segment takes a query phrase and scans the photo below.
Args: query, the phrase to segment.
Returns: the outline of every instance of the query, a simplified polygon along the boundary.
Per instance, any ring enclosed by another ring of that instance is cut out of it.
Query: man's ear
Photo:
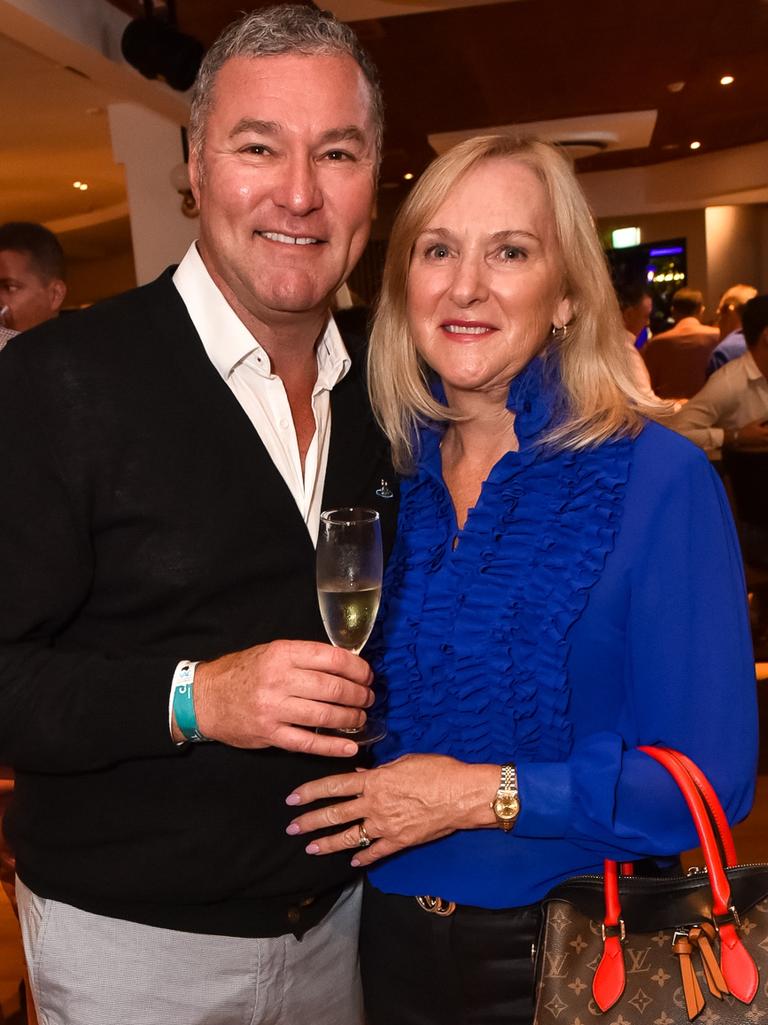
[[[188,169],[190,184],[190,188],[196,204],[199,211],[200,205],[199,174],[199,165],[197,157],[192,150],[189,155],[188,164]]]
[[[64,301],[67,291],[67,286],[63,280],[54,278],[48,285],[48,292],[51,311],[54,316],[58,313]]]

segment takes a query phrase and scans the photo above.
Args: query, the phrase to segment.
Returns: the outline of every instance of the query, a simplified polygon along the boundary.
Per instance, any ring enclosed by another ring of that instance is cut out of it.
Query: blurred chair
[[[768,450],[725,449],[723,453],[723,465],[736,520],[742,550],[748,589],[751,594],[750,604],[756,660],[768,660]]]
[[[712,351],[717,343],[717,335],[711,336],[697,334],[680,336],[673,331],[653,336],[640,352],[649,373],[653,390],[659,398],[676,400],[693,398],[706,382],[706,370]]]

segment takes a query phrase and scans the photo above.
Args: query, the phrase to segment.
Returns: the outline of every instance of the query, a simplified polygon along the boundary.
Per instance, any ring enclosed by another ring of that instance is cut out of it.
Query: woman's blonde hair
[[[461,417],[433,397],[428,381],[429,369],[417,352],[409,330],[407,312],[408,274],[415,242],[456,184],[480,162],[495,159],[511,159],[530,168],[543,184],[550,202],[564,275],[564,293],[571,301],[573,314],[564,337],[551,336],[541,353],[558,361],[567,406],[567,417],[550,431],[545,442],[557,448],[580,449],[622,434],[635,434],[641,429],[643,414],[658,414],[667,408],[639,388],[630,366],[632,358],[608,270],[586,199],[567,160],[553,146],[540,140],[502,135],[490,135],[465,140],[430,164],[398,213],[391,236],[369,350],[369,380],[374,411],[392,445],[395,464],[403,473],[413,470],[418,426],[428,421],[455,421]]]

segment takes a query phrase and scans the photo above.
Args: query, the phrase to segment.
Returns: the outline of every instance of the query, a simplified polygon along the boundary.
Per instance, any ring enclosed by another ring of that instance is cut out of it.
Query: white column
[[[169,265],[180,261],[192,240],[197,236],[197,219],[186,218],[181,211],[181,197],[170,184],[170,172],[183,158],[180,127],[163,116],[131,103],[109,105],[109,118],[114,159],[124,165],[137,283],[143,284],[154,279]]]
[[[762,275],[764,256],[762,249],[762,222],[766,206],[750,205],[708,206],[705,211],[707,258],[710,303],[714,305],[725,290],[735,284],[754,285],[759,291],[763,288]]]

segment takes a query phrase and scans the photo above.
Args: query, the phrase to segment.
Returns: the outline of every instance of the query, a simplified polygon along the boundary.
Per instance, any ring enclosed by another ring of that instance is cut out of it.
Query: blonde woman
[[[404,477],[398,539],[389,565],[375,668],[387,695],[388,737],[375,752],[376,768],[308,783],[287,798],[300,807],[324,798],[327,806],[300,813],[289,828],[314,856],[356,847],[353,864],[370,867],[360,943],[367,1012],[372,1025],[469,1025],[531,1022],[532,948],[539,922],[539,902],[551,887],[571,875],[601,871],[603,859],[663,861],[693,843],[680,797],[661,768],[635,748],[658,742],[684,749],[711,775],[732,818],[745,815],[751,803],[756,754],[754,679],[738,549],[722,488],[702,452],[643,416],[655,410],[634,382],[620,316],[586,202],[568,164],[548,145],[495,135],[465,142],[432,163],[406,202],[394,228],[369,358],[373,400]]]

